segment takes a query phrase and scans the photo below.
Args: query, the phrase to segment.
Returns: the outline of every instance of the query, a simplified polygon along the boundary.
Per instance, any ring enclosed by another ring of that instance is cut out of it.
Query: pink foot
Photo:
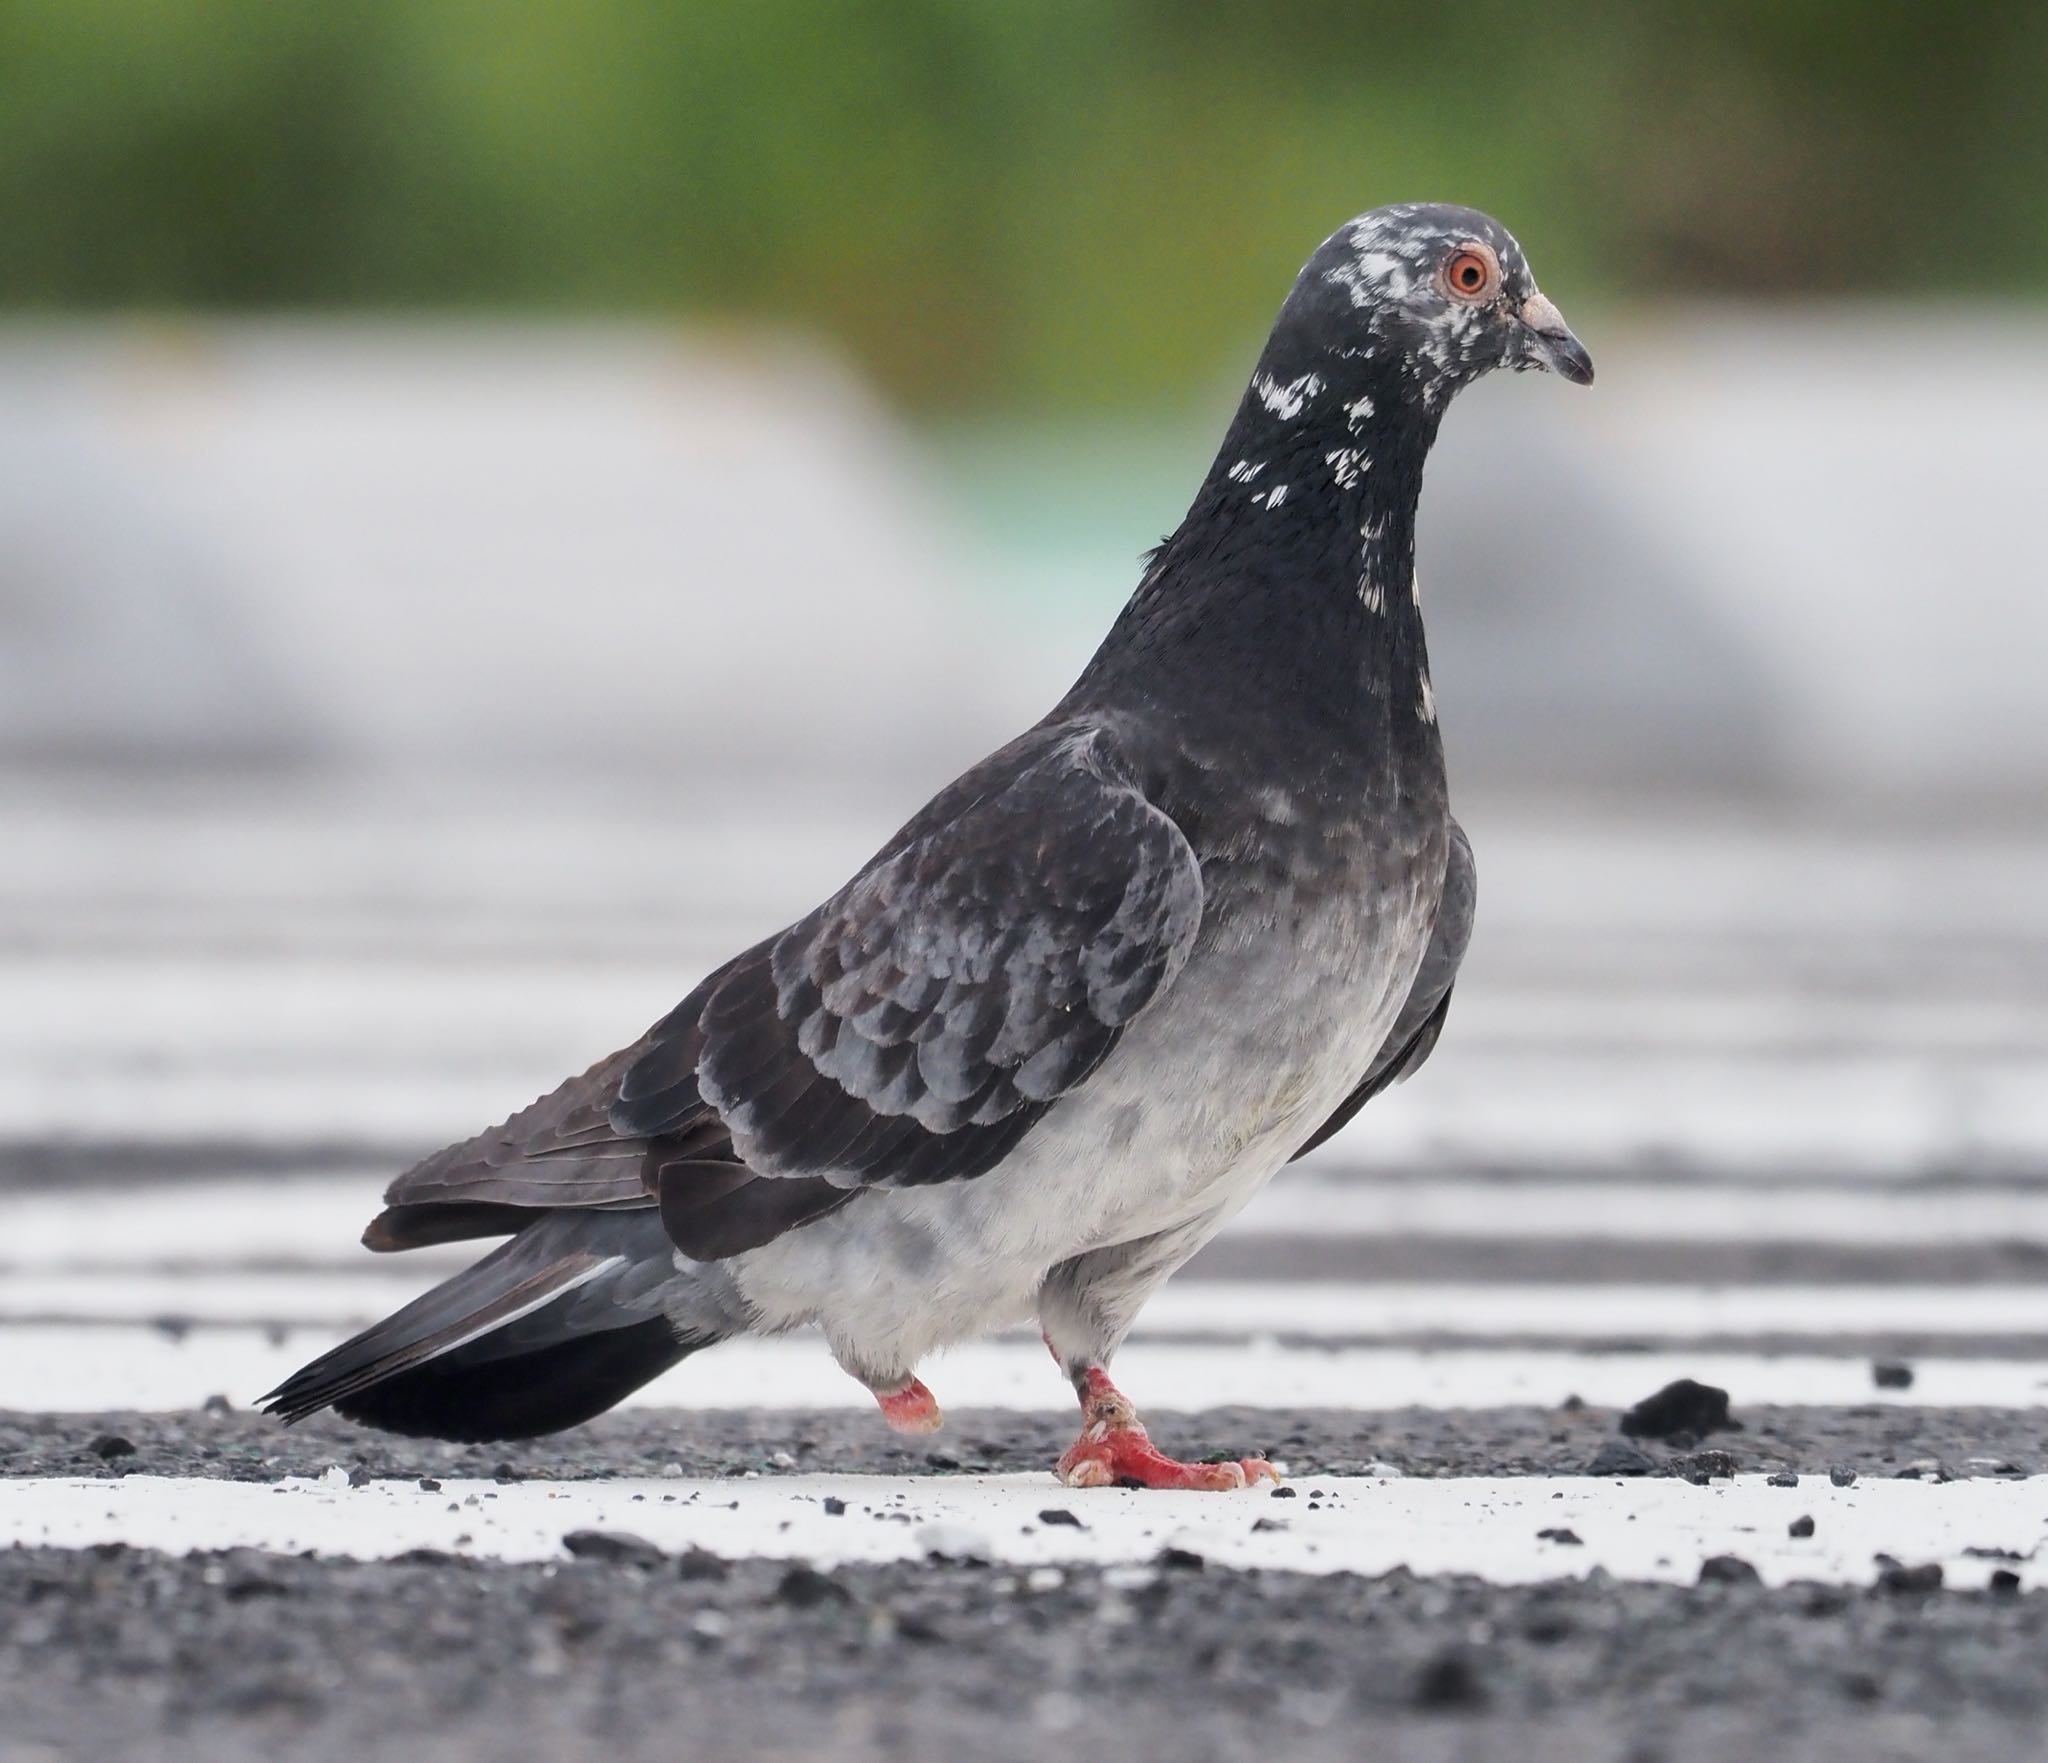
[[[896,1431],[914,1434],[926,1434],[938,1431],[943,1425],[943,1415],[932,1393],[920,1380],[912,1378],[906,1385],[895,1391],[875,1393],[879,1409],[886,1423]]]
[[[1055,1472],[1063,1483],[1076,1488],[1134,1484],[1145,1488],[1223,1491],[1243,1488],[1263,1479],[1279,1482],[1279,1472],[1263,1457],[1216,1463],[1188,1463],[1168,1457],[1154,1447],[1129,1402],[1098,1367],[1083,1373],[1083,1431],[1059,1461]]]

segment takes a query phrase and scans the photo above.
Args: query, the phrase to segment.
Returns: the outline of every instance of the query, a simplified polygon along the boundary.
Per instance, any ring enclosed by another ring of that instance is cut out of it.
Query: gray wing
[[[1057,1099],[1089,1078],[1133,1019],[1180,970],[1197,934],[1203,902],[1199,862],[1177,825],[1146,799],[1102,731],[1043,730],[958,786],[824,906],[735,962],[655,1030],[647,1050],[627,1068],[609,1115],[615,1132],[640,1138],[669,1133],[708,1107],[729,1133],[735,1154],[753,1175],[894,1187],[973,1177],[995,1167]]]
[[[842,891],[805,919],[720,968],[646,1035],[493,1129],[432,1156],[394,1182],[364,1241],[385,1250],[508,1232],[548,1209],[658,1207],[670,1240],[697,1260],[735,1255],[846,1204],[856,1189],[967,1177],[992,1169],[1058,1097],[1087,1079],[1125,1028],[1186,961],[1203,907],[1199,864],[1178,827],[1146,800],[1100,734],[1038,730],[945,791]]]
[[[1442,895],[1431,938],[1410,993],[1384,1045],[1361,1082],[1322,1126],[1292,1156],[1297,1159],[1314,1149],[1347,1124],[1373,1097],[1416,1072],[1432,1053],[1444,1025],[1457,972],[1469,941],[1476,908],[1476,869],[1470,843],[1455,819],[1449,821],[1446,872]]]

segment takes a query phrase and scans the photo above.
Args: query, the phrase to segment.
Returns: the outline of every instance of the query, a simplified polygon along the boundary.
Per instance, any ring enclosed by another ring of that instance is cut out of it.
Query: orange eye
[[[1476,303],[1490,297],[1496,290],[1498,282],[1497,265],[1491,253],[1477,245],[1468,245],[1453,252],[1446,262],[1443,274],[1445,286],[1454,298]]]

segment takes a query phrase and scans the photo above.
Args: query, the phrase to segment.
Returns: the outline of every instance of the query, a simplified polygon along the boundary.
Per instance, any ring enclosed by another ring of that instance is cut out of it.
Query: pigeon
[[[396,1433],[475,1441],[538,1436],[589,1420],[683,1359],[734,1338],[812,1327],[898,1430],[936,1430],[942,1413],[916,1370],[938,1348],[1033,1323],[1080,1401],[1080,1434],[1055,1467],[1064,1483],[1224,1490],[1278,1477],[1267,1459],[1179,1462],[1158,1449],[1107,1368],[1146,1300],[1278,1172],[1431,1056],[1475,916],[1474,857],[1451,815],[1415,574],[1416,516],[1425,460],[1453,394],[1492,369],[1544,369],[1584,385],[1593,365],[1500,223],[1464,207],[1403,203],[1370,211],[1330,235],[1294,282],[1187,517],[1144,561],[1137,589],[1073,687],[1043,719],[942,790],[827,901],[715,970],[642,1037],[487,1132],[435,1154],[393,1182],[363,1241],[375,1251],[502,1237],[472,1266],[306,1366],[263,1400],[287,1424],[323,1409]]]

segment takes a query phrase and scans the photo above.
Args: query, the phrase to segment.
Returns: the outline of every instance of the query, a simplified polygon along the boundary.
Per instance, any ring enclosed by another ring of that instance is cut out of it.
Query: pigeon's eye
[[[1491,298],[1498,288],[1499,275],[1497,262],[1492,253],[1478,244],[1462,246],[1452,253],[1445,263],[1443,278],[1446,289],[1454,298],[1468,302],[1478,302]]]

